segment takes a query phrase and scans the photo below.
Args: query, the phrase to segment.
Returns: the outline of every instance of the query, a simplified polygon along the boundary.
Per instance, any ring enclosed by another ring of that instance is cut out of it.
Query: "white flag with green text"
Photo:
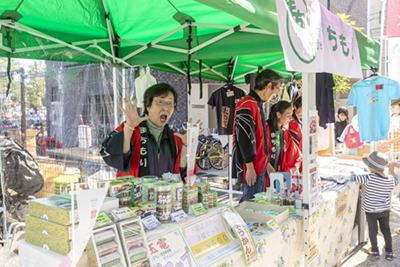
[[[284,52],[286,67],[289,70],[299,72],[325,72],[339,75],[351,78],[362,78],[362,74],[359,51],[355,32],[354,28],[346,23],[339,17],[333,14],[329,11],[316,0],[276,0],[279,26],[279,33]]]

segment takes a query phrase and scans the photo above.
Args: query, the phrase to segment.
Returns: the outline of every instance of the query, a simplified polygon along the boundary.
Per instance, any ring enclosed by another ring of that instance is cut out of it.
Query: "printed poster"
[[[309,264],[319,255],[318,242],[318,220],[319,212],[318,212],[313,215],[309,217],[308,238],[308,244],[307,263]]]
[[[317,114],[316,110],[310,110],[309,113],[309,159],[314,159],[317,157],[318,153],[317,133],[317,127],[318,129],[317,120]]]
[[[189,225],[184,227],[183,232],[186,240],[199,266],[207,266],[216,261],[220,260],[233,251],[238,249],[238,244],[232,240],[230,234],[227,233],[222,215],[219,213],[214,213],[195,222]]]
[[[256,261],[257,261],[257,251],[255,247],[254,241],[244,221],[243,220],[232,207],[227,208],[219,210],[234,231],[240,242],[244,258],[245,264],[247,266]]]
[[[154,238],[147,241],[148,245],[148,250],[153,267],[193,267],[198,266],[194,257],[179,228],[176,228],[160,236]]]
[[[318,180],[317,163],[312,163],[314,164],[309,164],[309,187],[308,185],[309,191],[309,209],[310,215],[314,214],[319,208],[319,189]]]

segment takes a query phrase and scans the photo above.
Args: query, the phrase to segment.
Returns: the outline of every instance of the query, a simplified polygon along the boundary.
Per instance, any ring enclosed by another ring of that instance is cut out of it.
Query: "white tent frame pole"
[[[94,54],[89,52],[84,49],[62,41],[43,33],[38,32],[23,25],[18,23],[12,24],[6,24],[0,21],[0,25],[18,30],[27,32],[35,36],[50,40],[51,41],[58,43],[75,50],[102,61],[107,62],[105,63],[110,63],[110,61]]]
[[[240,63],[237,63],[237,65],[248,67],[257,69],[259,67],[252,65]]]
[[[220,73],[216,71],[212,68],[211,68],[205,64],[203,63],[204,66],[211,69],[209,70],[211,71],[227,81],[228,81],[228,78],[223,75]],[[199,63],[199,60],[193,60],[198,63]]]
[[[129,67],[133,67],[131,65],[124,61],[118,58],[116,58],[108,52],[99,46],[97,44],[96,40],[93,41],[95,42],[91,45],[86,48],[95,48],[99,50],[105,55],[114,59],[114,64],[116,60],[119,63],[121,63]]]
[[[231,27],[231,29],[209,40],[189,50],[189,53],[192,54],[197,51],[205,47],[222,39],[236,32],[235,27]],[[237,27],[239,27],[238,31],[242,31],[241,30],[251,24],[247,22],[242,24],[241,24]]]
[[[232,79],[234,76],[235,70],[237,65],[238,57],[240,56],[236,56],[235,60],[234,61],[232,72],[229,78],[232,80],[234,79]]]
[[[183,49],[177,48],[161,45],[153,45],[152,48],[155,48],[165,50],[176,52],[184,54],[187,54],[188,53],[187,50]]]
[[[278,60],[274,62],[268,64],[262,67],[262,69],[264,69],[268,67],[276,64],[283,61],[284,59],[285,58]],[[234,80],[236,80],[247,75],[248,74],[252,73],[258,70],[258,68],[255,68],[255,69],[248,72],[239,76],[235,77]]]
[[[39,50],[44,50],[49,49],[60,48],[65,47],[65,45],[59,44],[54,44],[52,45],[40,46],[23,48],[19,48],[15,49],[14,53],[27,52]],[[98,40],[83,41],[77,42],[72,42],[71,44],[76,46],[81,45],[93,44],[94,41],[98,42],[96,43],[108,42],[108,39],[100,39]]]
[[[115,58],[114,45],[113,43],[115,39],[114,34],[112,32],[110,24],[109,15],[108,11],[106,7],[105,1],[103,0],[102,1],[105,13],[105,16],[108,33],[109,40],[111,52],[113,57],[113,63],[115,63]]]
[[[187,74],[186,72],[171,64],[167,62],[164,62],[164,64],[168,66],[173,69],[174,69],[179,72],[186,76]]]
[[[227,62],[226,62],[210,67],[202,68],[201,70],[202,72],[212,70],[210,69],[214,69],[230,64]],[[191,75],[195,74],[200,72],[200,70],[198,70],[190,72]]]
[[[125,60],[126,60],[147,49],[148,47],[152,47],[161,41],[165,39],[188,26],[188,23],[184,23],[179,27],[172,31],[166,34],[152,42],[151,42],[148,44],[143,45],[142,47],[135,51],[129,54],[122,59]]]
[[[118,117],[118,104],[117,97],[118,99],[117,90],[116,72],[116,67],[113,67],[113,90],[114,102],[113,100],[114,106],[114,128],[117,128],[119,124]]]

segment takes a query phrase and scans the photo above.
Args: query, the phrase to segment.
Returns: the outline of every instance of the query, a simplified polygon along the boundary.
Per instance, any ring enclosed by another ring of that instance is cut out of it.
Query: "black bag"
[[[4,177],[4,182],[5,190],[12,189],[20,195],[23,195],[25,198],[38,192],[43,188],[44,183],[43,178],[39,171],[38,165],[30,153],[11,138],[7,137],[0,137],[0,145]]]

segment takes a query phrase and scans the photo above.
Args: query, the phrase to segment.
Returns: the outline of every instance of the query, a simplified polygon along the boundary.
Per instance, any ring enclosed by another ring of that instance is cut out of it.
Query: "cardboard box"
[[[71,251],[72,247],[72,242],[70,241],[64,241],[59,238],[47,235],[42,234],[27,228],[25,230],[25,241],[31,244],[47,249],[66,256]]]
[[[29,213],[36,216],[64,225],[71,225],[72,221],[71,200],[67,198],[58,196],[52,196],[50,197],[32,200],[29,201]],[[79,222],[77,206],[76,200],[74,204],[75,218],[75,222]]]
[[[43,219],[44,218],[37,217],[29,214],[25,216],[25,227],[36,232],[46,235],[54,237],[64,241],[68,241],[72,239],[72,226],[70,225],[68,226],[57,223]],[[78,225],[75,226],[78,227]]]

